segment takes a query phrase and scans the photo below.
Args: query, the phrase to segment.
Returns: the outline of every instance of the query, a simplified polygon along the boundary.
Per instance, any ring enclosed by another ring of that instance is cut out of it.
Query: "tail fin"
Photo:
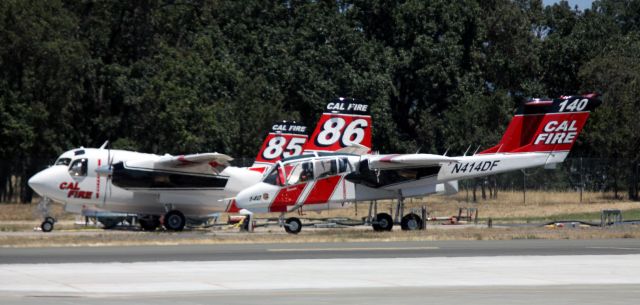
[[[553,100],[533,99],[521,104],[516,114],[510,123],[501,141],[495,146],[481,152],[480,154],[538,152],[567,152],[571,149],[588,118],[590,112],[601,104],[595,93],[581,96],[563,96]],[[553,163],[562,162],[567,153],[561,155],[563,160],[550,160],[546,163]]]
[[[350,98],[339,98],[330,101],[327,105],[324,112],[320,118],[311,138],[304,147],[304,152],[317,151],[324,151],[335,152],[344,148],[357,144],[364,146],[371,151],[371,118],[369,106],[366,102]]]
[[[264,141],[253,165],[251,169],[263,172],[266,167],[275,163],[283,158],[294,156],[302,154],[304,146],[308,138],[306,126],[296,122],[281,121],[273,124],[270,131]]]

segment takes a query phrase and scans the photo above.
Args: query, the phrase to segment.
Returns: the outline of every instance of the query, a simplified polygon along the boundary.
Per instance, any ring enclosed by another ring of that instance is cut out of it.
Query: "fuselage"
[[[185,169],[160,170],[152,168],[126,168],[127,161],[147,161],[152,162],[164,156],[120,150],[113,150],[89,148],[80,148],[64,152],[52,166],[36,174],[29,180],[29,184],[39,195],[47,197],[64,204],[67,211],[77,213],[89,211],[103,211],[155,215],[161,215],[169,209],[178,209],[188,217],[203,217],[213,213],[225,211],[228,207],[230,201],[225,199],[234,196],[241,190],[260,181],[261,173],[244,168],[228,166],[219,173],[213,170],[196,172]],[[121,166],[120,171],[113,170],[113,176],[98,169],[110,168],[109,164],[114,168]],[[135,185],[128,184],[123,177],[134,176]]]
[[[377,155],[368,155],[326,154],[312,157],[304,156],[286,159],[278,163],[269,173],[265,174],[263,181],[240,192],[236,198],[238,207],[259,213],[270,212],[289,212],[299,208],[306,210],[319,210],[342,207],[347,202],[393,199],[401,197],[414,197],[440,193],[450,194],[457,192],[457,180],[485,176],[514,170],[555,164],[563,161],[568,152],[541,153],[540,152],[511,154],[489,154],[455,157],[454,161],[442,163],[433,166],[399,167],[395,170],[392,164],[383,170],[369,168],[369,159],[384,157]]]

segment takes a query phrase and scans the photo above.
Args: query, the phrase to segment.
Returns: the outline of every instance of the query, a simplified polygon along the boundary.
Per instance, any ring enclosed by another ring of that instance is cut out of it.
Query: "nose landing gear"
[[[54,225],[56,221],[53,217],[49,216],[50,213],[49,208],[51,201],[48,197],[42,197],[38,204],[37,209],[38,212],[42,215],[44,219],[40,226],[41,230],[44,232],[50,232],[54,229]]]

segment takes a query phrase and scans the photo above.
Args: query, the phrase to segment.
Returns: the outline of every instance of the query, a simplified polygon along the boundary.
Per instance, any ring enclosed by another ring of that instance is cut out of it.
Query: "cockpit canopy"
[[[70,176],[75,177],[82,177],[87,176],[88,172],[88,158],[82,158],[85,154],[85,149],[74,149],[66,152],[59,156],[57,160],[55,161],[54,166],[64,166],[68,167],[68,171]]]
[[[289,185],[293,185],[307,182],[314,179],[319,179],[353,171],[351,164],[346,157],[324,157],[326,158],[306,159],[296,159],[284,162],[279,162],[265,177],[263,182],[280,186]]]
[[[82,177],[87,176],[88,166],[88,159],[86,158],[81,158],[73,161],[69,167],[69,174],[73,177]]]

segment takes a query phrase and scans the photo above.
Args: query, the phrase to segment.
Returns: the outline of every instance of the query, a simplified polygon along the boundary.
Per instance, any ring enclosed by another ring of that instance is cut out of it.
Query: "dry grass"
[[[603,193],[584,193],[582,204],[579,200],[579,194],[575,192],[552,192],[528,191],[526,195],[526,204],[523,200],[522,192],[505,192],[499,192],[498,199],[482,200],[476,203],[468,202],[464,192],[451,196],[429,196],[421,199],[417,198],[407,199],[405,212],[421,207],[426,206],[431,216],[449,216],[458,215],[458,208],[477,207],[481,218],[524,220],[528,218],[552,217],[556,215],[575,214],[598,212],[605,209],[618,209],[623,211],[640,209],[640,202],[615,200],[611,194]],[[0,204],[0,221],[33,221],[37,223],[40,219],[40,215],[36,212],[37,204]],[[368,211],[368,203],[362,202],[356,206],[352,204],[348,209],[335,209],[318,212],[304,212],[298,215],[309,217],[339,217],[360,218],[366,216]],[[61,204],[51,204],[52,215],[61,220],[69,220],[74,219],[74,215],[64,212]],[[379,201],[378,206],[378,212],[391,212],[394,205],[392,201]],[[279,213],[260,215],[267,217],[278,217]],[[222,218],[227,219],[224,213]]]
[[[159,232],[154,233],[130,231],[105,231],[98,229],[79,229],[68,219],[74,219],[73,215],[64,213],[61,206],[56,204],[52,205],[54,215],[63,220],[56,224],[56,231],[48,234],[31,231],[34,227],[39,225],[40,218],[34,212],[37,205],[7,204],[0,204],[0,231],[14,231],[0,233],[0,246],[9,247],[135,245],[250,243],[282,242],[287,243],[311,242],[371,241],[432,240],[499,240],[522,239],[592,239],[615,238],[640,238],[640,231],[636,225],[617,226],[606,228],[577,228],[549,229],[539,226],[500,228],[489,229],[485,227],[429,225],[428,231],[410,232],[403,232],[396,228],[393,232],[374,232],[369,228],[362,227],[351,229],[317,229],[305,228],[301,234],[296,236],[286,234],[283,229],[276,226],[258,229],[256,233],[238,233],[236,228],[209,230],[197,230],[179,233]],[[482,223],[490,217],[496,220],[525,223],[532,219],[534,223],[542,223],[541,219],[567,215],[597,216],[602,209],[618,209],[632,215],[637,215],[640,210],[640,203],[627,201],[613,200],[608,194],[594,193],[583,193],[583,203],[579,203],[579,194],[571,192],[537,192],[529,191],[527,195],[527,202],[523,203],[521,192],[500,192],[498,199],[471,203],[466,201],[465,192],[452,196],[432,196],[421,199],[408,199],[405,212],[426,205],[431,216],[448,216],[457,215],[459,207],[478,207]],[[305,212],[302,217],[338,217],[361,218],[367,215],[368,203],[359,203],[357,211],[352,204],[351,208],[317,212]],[[393,201],[379,202],[378,212],[390,211],[393,206]],[[267,215],[277,217],[277,214]],[[222,221],[226,219],[223,214]]]
[[[0,204],[0,221],[35,221],[40,219],[41,217],[37,210],[37,206],[36,202],[31,204]],[[50,207],[51,215],[59,219],[73,219],[74,215],[64,212],[63,206],[59,204],[52,204]]]
[[[583,202],[580,203],[579,193],[573,192],[552,192],[530,191],[526,192],[526,204],[523,200],[522,192],[504,192],[498,193],[498,199],[484,200],[475,203],[467,201],[465,192],[450,196],[429,196],[421,199],[415,198],[405,200],[405,212],[425,206],[427,207],[430,216],[438,216],[447,217],[457,215],[459,208],[476,207],[479,211],[479,217],[484,218],[520,220],[525,223],[527,218],[539,218],[552,217],[557,215],[593,213],[597,213],[605,209],[617,209],[624,211],[640,209],[640,202],[614,200],[612,195],[604,193],[583,193]],[[343,217],[358,218],[365,217],[368,212],[368,203],[364,202],[358,204],[357,213],[354,205],[347,209],[335,209],[318,212],[305,212],[301,215],[308,217]],[[391,201],[379,201],[378,206],[378,212],[391,212],[395,204]],[[269,217],[277,217],[279,214],[270,214]]]

